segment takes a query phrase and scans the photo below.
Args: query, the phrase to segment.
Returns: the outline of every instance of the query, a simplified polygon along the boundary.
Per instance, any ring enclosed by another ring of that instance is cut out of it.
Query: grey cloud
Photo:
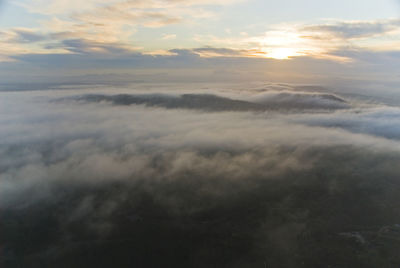
[[[390,20],[383,22],[346,22],[334,24],[316,25],[305,27],[301,30],[313,32],[319,33],[318,32],[331,34],[335,38],[352,39],[369,37],[378,35],[382,35],[399,28],[400,24],[399,20]],[[326,38],[325,36],[310,36],[310,38]]]
[[[171,109],[190,109],[212,111],[252,111],[259,112],[271,110],[289,110],[287,111],[322,109],[331,110],[349,108],[350,106],[340,97],[330,94],[293,92],[286,91],[282,92],[270,92],[253,96],[249,101],[241,99],[235,99],[209,94],[194,94],[172,95],[159,94],[143,95],[88,95],[76,97],[73,99],[91,102],[100,102],[104,101],[119,105],[144,104],[148,106],[156,106]]]
[[[200,56],[195,50],[176,49],[170,50],[175,55],[163,56],[154,56],[128,51],[122,44],[98,44],[79,39],[67,39],[64,44],[51,44],[57,48],[65,48],[76,53],[66,54],[23,54],[12,57],[16,62],[0,63],[7,71],[2,73],[2,81],[12,82],[20,82],[19,78],[14,78],[16,73],[23,73],[27,80],[36,78],[32,76],[40,76],[41,83],[50,81],[54,83],[61,80],[66,80],[70,83],[76,83],[79,79],[73,80],[72,75],[65,71],[78,71],[83,75],[94,72],[98,74],[113,68],[117,72],[114,76],[122,77],[117,73],[122,71],[127,74],[123,81],[131,79],[133,82],[137,80],[171,82],[181,81],[185,82],[194,81],[226,82],[231,81],[286,81],[296,83],[307,83],[328,84],[332,87],[364,88],[373,84],[385,85],[395,88],[399,77],[394,70],[398,69],[397,52],[375,52],[345,48],[332,52],[332,55],[351,58],[355,61],[351,64],[343,64],[321,59],[316,59],[309,57],[297,57],[290,60],[281,61],[271,59],[249,58],[237,56],[225,56],[205,58]],[[102,79],[102,75],[98,75],[98,82],[107,83],[106,79]],[[210,47],[206,51],[213,51]],[[204,51],[203,47],[197,50]],[[152,70],[153,76],[149,76]],[[68,81],[67,75],[71,76]]]
[[[350,108],[350,105],[348,105],[346,100],[336,95],[332,94],[315,92],[311,93],[307,92],[279,91],[281,92],[270,92],[256,96],[254,99],[255,102],[268,105],[275,104],[280,108],[292,107],[294,108],[296,107],[306,109],[333,109]]]
[[[59,46],[68,50],[74,53],[85,54],[104,54],[102,55],[112,54],[114,55],[129,54],[133,52],[119,44],[110,44],[98,42],[92,42],[88,40],[82,39],[68,39],[63,41]],[[50,47],[53,48],[55,47]]]
[[[32,43],[42,41],[47,39],[48,38],[47,36],[43,34],[37,33],[30,31],[18,29],[18,30],[13,31],[18,35],[11,41],[19,43]]]
[[[247,51],[245,50],[238,50],[226,48],[219,48],[207,47],[204,47],[200,48],[196,48],[191,51],[202,54],[203,53],[209,53],[214,54],[217,56],[223,56],[227,57],[236,56],[240,56],[245,57]]]
[[[29,29],[19,28],[14,28],[7,31],[0,31],[0,37],[2,37],[2,42],[6,43],[15,44],[27,44],[39,42],[44,41],[49,39],[49,36],[45,34],[35,31]]]
[[[388,138],[389,139],[400,140],[400,123],[398,119],[399,117],[400,111],[397,107],[385,108],[377,107],[379,108],[372,108],[367,112],[351,111],[347,113],[338,113],[330,116],[320,115],[313,117],[308,117],[304,119],[300,119],[300,122],[306,122],[308,125],[319,126],[334,128],[342,128],[357,133],[365,133],[371,135]]]
[[[343,48],[345,49],[335,51],[331,54],[335,55],[347,57],[355,59],[364,63],[368,64],[367,68],[368,67],[380,65],[381,67],[385,67],[385,65],[390,68],[393,67],[398,67],[398,58],[400,57],[400,53],[397,51],[371,51],[359,49],[347,49]],[[376,67],[376,72],[383,71],[387,72],[389,69],[377,69]]]

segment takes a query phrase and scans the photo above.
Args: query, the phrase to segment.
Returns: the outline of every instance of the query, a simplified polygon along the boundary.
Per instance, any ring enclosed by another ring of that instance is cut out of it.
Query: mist
[[[262,86],[237,89],[226,85],[218,87],[183,85],[179,88],[156,86],[102,87],[22,92],[2,92],[0,103],[0,206],[1,264],[5,267],[265,267],[394,267],[399,265],[399,193],[400,131],[397,127],[400,108],[336,93],[325,88],[268,84]]]

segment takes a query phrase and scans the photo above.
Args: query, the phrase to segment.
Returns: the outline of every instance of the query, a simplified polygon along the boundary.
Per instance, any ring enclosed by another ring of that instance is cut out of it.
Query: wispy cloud
[[[314,39],[341,39],[350,40],[368,38],[385,35],[393,33],[399,33],[400,29],[400,20],[396,19],[391,20],[375,21],[357,21],[341,22],[326,24],[306,26],[300,31],[309,32],[311,36],[304,36]]]
[[[162,37],[163,40],[171,40],[176,39],[177,35],[175,34],[163,34]]]
[[[330,23],[316,24],[283,24],[270,27],[263,35],[253,36],[246,34],[239,36],[225,38],[211,35],[195,35],[194,40],[201,44],[207,43],[209,45],[247,51],[247,56],[285,59],[302,56],[307,56],[317,58],[322,58],[342,62],[352,61],[352,58],[340,56],[335,52],[346,48],[355,49],[384,50],[385,48],[389,50],[396,50],[398,46],[396,37],[400,37],[400,20],[390,19],[389,20],[369,21],[331,21]]]
[[[169,47],[164,47],[162,42],[149,48],[137,38],[137,31],[148,30],[175,24],[188,24],[215,15],[215,9],[209,7],[233,4],[241,1],[229,0],[180,0],[160,0],[156,1],[132,0],[128,1],[114,0],[110,1],[94,0],[84,2],[57,0],[58,1],[38,0],[30,4],[21,4],[30,12],[42,13],[42,17],[40,30],[32,28],[14,28],[3,30],[0,36],[3,44],[0,48],[1,60],[11,61],[38,58],[44,54],[53,54],[56,58],[71,54],[86,55],[82,60],[98,58],[98,60],[112,59],[116,62],[138,57],[142,60],[150,60],[145,65],[167,59],[173,61],[185,57],[185,59],[210,58],[257,58],[290,59],[297,57],[305,57],[347,63],[358,59],[354,51],[395,51],[398,47],[397,38],[400,34],[400,21],[395,19],[364,21],[329,20],[319,24],[289,23],[269,26],[262,35],[250,31],[235,35],[230,30],[225,35],[193,33],[190,46],[182,45],[175,40],[179,34],[179,41],[190,38],[175,32],[158,34],[160,40],[168,41]]]
[[[134,9],[166,9],[180,7],[188,7],[214,5],[226,5],[245,1],[243,0],[88,0],[83,2],[78,0],[34,0],[28,2],[24,1],[20,4],[32,12],[55,15],[59,15],[70,14],[76,12],[84,12],[90,10],[105,8],[112,9],[120,9],[125,8],[125,10]]]
[[[138,48],[134,36],[137,31],[138,27],[157,28],[173,24],[190,23],[198,19],[202,19],[216,15],[208,7],[233,4],[238,0],[185,0],[181,1],[171,0],[131,0],[127,1],[117,0],[106,1],[100,0],[74,1],[57,0],[53,1],[45,0],[36,0],[19,2],[28,12],[42,14],[40,31],[33,29],[8,29],[2,39],[7,43],[12,43],[20,49],[7,49],[3,47],[0,52],[5,60],[10,60],[11,56],[23,53],[59,53],[63,51],[67,53],[98,52],[119,52],[125,51],[130,53]],[[171,40],[176,38],[175,34],[163,35],[163,40]],[[31,44],[43,41],[40,49]],[[161,46],[158,50],[164,50]]]

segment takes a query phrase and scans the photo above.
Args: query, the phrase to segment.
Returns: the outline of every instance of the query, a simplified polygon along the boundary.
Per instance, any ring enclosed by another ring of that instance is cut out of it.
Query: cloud
[[[61,14],[92,10],[98,8],[123,8],[127,9],[131,8],[140,9],[164,9],[185,6],[193,6],[216,5],[227,5],[239,2],[238,0],[218,0],[214,1],[206,0],[152,0],[148,1],[140,0],[131,0],[127,1],[115,0],[110,1],[94,0],[85,1],[83,4],[76,0],[71,1],[57,0],[53,1],[47,0],[35,0],[33,5],[22,4],[27,8],[33,12],[57,15]]]
[[[211,110],[166,109],[165,104],[169,99],[181,106],[201,100],[203,107],[219,106],[237,98],[248,104],[250,100],[259,103],[307,98],[322,103],[326,101],[343,102],[339,97],[326,89],[285,84],[264,84],[241,86],[236,89],[229,85],[202,89],[204,85],[183,84],[179,86],[136,86],[128,88],[100,87],[28,92],[3,92],[0,101],[0,159],[0,204],[2,216],[0,232],[3,238],[0,263],[7,266],[17,263],[90,266],[97,262],[101,268],[112,264],[122,266],[132,262],[140,266],[157,266],[161,264],[177,267],[224,265],[242,267],[269,265],[275,267],[283,263],[288,267],[296,267],[303,262],[309,267],[319,267],[320,263],[339,263],[342,267],[350,262],[365,266],[387,262],[387,254],[378,253],[384,248],[399,250],[392,242],[395,237],[396,223],[400,221],[397,210],[400,202],[397,164],[400,158],[400,142],[384,134],[395,133],[387,126],[397,124],[398,108],[350,102],[353,108],[341,111],[301,111],[297,113],[224,110],[218,113]],[[82,95],[83,90],[102,99],[142,100],[159,105],[114,105],[108,102],[70,101],[78,95]],[[365,245],[340,234],[355,231],[367,241]],[[218,96],[196,95],[193,86],[197,92],[212,91]],[[361,258],[354,260],[354,250],[361,252]],[[157,253],[158,258],[143,257]],[[327,254],[333,254],[333,259],[326,259]],[[379,252],[371,256],[368,250]]]
[[[170,2],[162,4],[158,3],[162,8],[149,8],[148,4],[135,1],[129,2],[99,3],[92,5],[88,10],[84,9],[70,13],[66,18],[62,16],[49,17],[43,21],[43,26],[40,31],[33,29],[10,29],[3,32],[3,41],[7,43],[0,52],[4,61],[15,61],[32,58],[45,58],[60,57],[64,53],[66,58],[74,58],[69,54],[89,54],[87,61],[94,60],[93,55],[97,55],[97,61],[103,61],[106,57],[112,65],[107,68],[113,67],[112,62],[129,59],[133,54],[136,58],[142,54],[156,56],[170,56],[168,59],[172,66],[174,61],[185,55],[198,56],[205,58],[224,57],[228,63],[234,57],[242,58],[281,59],[309,58],[335,62],[349,65],[359,60],[358,56],[364,53],[379,54],[377,50],[389,53],[396,50],[396,44],[383,37],[396,36],[398,25],[398,20],[358,21],[339,21],[326,24],[302,25],[292,24],[273,26],[261,36],[239,36],[235,38],[218,38],[214,36],[207,36],[195,35],[195,41],[200,43],[198,48],[187,49],[183,48],[175,49],[154,48],[150,50],[139,44],[141,40],[135,40],[134,36],[139,27],[160,27],[185,21],[188,16],[192,19],[203,17],[197,9],[205,7],[198,2]],[[148,61],[144,65],[153,65],[155,61],[167,59],[167,57],[141,57]],[[162,38],[177,38],[173,35],[166,35]],[[193,6],[193,10],[189,11],[185,9]],[[174,9],[166,11],[167,6]],[[176,62],[177,67],[182,63]],[[204,62],[197,59],[197,63]],[[385,59],[390,62],[390,57]]]
[[[171,40],[176,39],[177,35],[176,37],[176,34],[163,34],[162,39],[165,40]]]
[[[323,116],[325,115],[316,116],[312,118],[300,119],[300,122],[307,122],[308,125],[316,126],[320,126],[332,128],[341,128],[356,133],[366,133],[373,136],[382,137],[389,139],[400,140],[400,132],[398,118],[399,109],[386,107],[384,108],[379,107],[370,109],[368,112],[359,113],[355,112],[343,113],[339,113],[334,116]]]
[[[109,43],[97,42],[89,40],[81,39],[68,39],[62,41],[62,44],[58,46],[73,53],[82,54],[91,54],[106,55],[110,55],[117,56],[118,55],[131,53],[136,50],[135,48],[121,44],[117,43]],[[57,45],[53,46],[48,46],[47,49],[53,49],[57,47]]]
[[[203,47],[202,47],[198,48],[192,49],[192,52],[197,54],[201,56],[202,57],[249,57],[250,52],[246,50],[242,50],[226,48]]]
[[[166,47],[159,45],[151,48],[143,47],[149,45],[135,38],[137,31],[149,31],[142,28],[156,28],[176,24],[181,26],[195,23],[199,20],[217,16],[215,6],[235,4],[239,1],[210,1],[206,0],[192,1],[122,1],[118,0],[108,1],[95,0],[87,1],[83,4],[73,1],[56,0],[58,1],[38,0],[34,3],[21,3],[28,11],[40,13],[44,16],[40,23],[42,28],[40,33],[33,30],[29,33],[25,31],[23,36],[19,33],[14,33],[19,36],[14,40],[19,49],[11,48],[0,52],[6,60],[24,53],[28,54],[77,53],[66,44],[79,40],[84,40],[88,51],[102,50],[102,47],[122,47],[127,51],[139,51],[146,54],[155,55],[157,51],[167,51]],[[397,47],[397,43],[382,37],[397,36],[399,25],[398,20],[389,20],[361,21],[335,21],[323,24],[295,24],[273,25],[268,27],[264,35],[245,35],[227,38],[197,33],[194,38],[200,49],[192,50],[204,57],[212,57],[229,56],[283,59],[292,59],[296,57],[306,57],[319,58],[346,63],[354,61],[351,57],[339,56],[335,51],[351,48],[371,50],[383,49],[388,50],[393,50]],[[164,40],[177,38],[173,35],[165,35]],[[29,41],[35,41],[36,45],[27,46]],[[184,43],[190,42],[186,39]]]
[[[16,43],[32,43],[42,41],[48,38],[44,35],[36,32],[29,29],[25,29],[21,28],[23,29],[14,29],[14,34],[15,32],[16,36],[12,41]]]
[[[14,47],[3,48],[0,52],[4,61],[12,61],[12,56],[20,55],[25,53],[48,54],[64,52],[65,53],[77,53],[67,44],[79,40],[84,40],[87,50],[93,51],[112,46],[121,47],[128,51],[137,49],[133,36],[139,28],[158,28],[174,24],[191,23],[196,20],[208,18],[215,15],[209,8],[213,6],[233,4],[238,1],[202,1],[135,1],[129,1],[115,0],[111,1],[91,0],[85,2],[57,0],[55,1],[37,0],[35,1],[23,1],[18,4],[29,12],[40,14],[40,32],[34,29],[7,29],[11,37],[9,41],[13,43]],[[92,43],[94,47],[87,47]],[[165,48],[157,48],[160,50]]]
[[[302,30],[313,33],[315,33],[308,38],[321,39],[355,39],[366,38],[385,35],[390,33],[394,31],[398,31],[400,26],[400,20],[385,20],[383,21],[365,21],[345,22],[341,22],[333,24],[315,25],[304,27]]]
[[[142,105],[162,107],[169,109],[190,109],[210,111],[254,111],[258,112],[272,110],[295,110],[303,110],[324,109],[329,110],[349,108],[350,106],[341,98],[337,96],[329,94],[313,93],[282,91],[284,92],[269,92],[265,94],[259,94],[246,100],[240,99],[234,99],[211,94],[190,94],[176,95],[154,94],[130,95],[126,94],[116,95],[85,95],[72,98],[79,101],[96,102],[109,102],[118,105]]]
[[[224,38],[211,35],[196,35],[194,39],[202,45],[206,44],[213,47],[225,47],[244,51],[243,55],[257,57],[281,59],[292,59],[295,57],[305,57],[321,58],[344,63],[356,60],[355,58],[340,56],[334,51],[343,50],[367,50],[369,51],[396,50],[397,44],[397,38],[399,34],[399,20],[395,19],[387,19],[388,20],[352,21],[340,20],[322,24],[305,24],[287,23],[269,26],[263,35],[249,35]]]
[[[247,51],[229,49],[204,47],[192,49],[174,49],[152,53],[140,53],[140,48],[123,45],[116,43],[104,43],[83,39],[72,39],[62,44],[53,44],[52,49],[38,53],[21,53],[15,56],[8,56],[8,61],[0,64],[4,70],[1,74],[2,84],[7,87],[36,88],[38,84],[63,84],[67,83],[100,84],[109,84],[122,82],[131,83],[140,81],[153,82],[205,82],[228,82],[263,81],[314,84],[323,84],[345,93],[345,89],[359,89],[359,95],[368,89],[368,94],[378,95],[373,93],[373,88],[382,91],[395,90],[398,83],[398,74],[394,71],[398,68],[397,51],[375,51],[345,48],[330,53],[342,58],[353,58],[352,63],[344,63],[322,58],[316,58],[308,56],[296,57],[285,61],[265,58],[241,56]],[[16,49],[15,45],[9,43],[9,49]],[[24,81],[20,80],[19,74],[24,74]],[[52,50],[57,52],[49,54]]]

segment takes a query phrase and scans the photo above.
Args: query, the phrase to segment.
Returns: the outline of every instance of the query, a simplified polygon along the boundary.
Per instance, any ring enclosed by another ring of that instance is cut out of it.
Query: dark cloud
[[[312,109],[338,109],[349,108],[348,104],[341,98],[331,94],[287,92],[271,92],[273,93],[260,94],[253,97],[252,101],[248,101],[228,98],[210,94],[194,94],[172,95],[159,94],[143,95],[130,95],[126,94],[120,95],[86,95],[73,98],[73,99],[91,102],[110,102],[117,105],[121,105],[144,104],[148,106],[156,106],[171,109],[190,109],[212,111],[257,111],[259,112],[271,110],[294,110],[299,109],[303,110]]]

